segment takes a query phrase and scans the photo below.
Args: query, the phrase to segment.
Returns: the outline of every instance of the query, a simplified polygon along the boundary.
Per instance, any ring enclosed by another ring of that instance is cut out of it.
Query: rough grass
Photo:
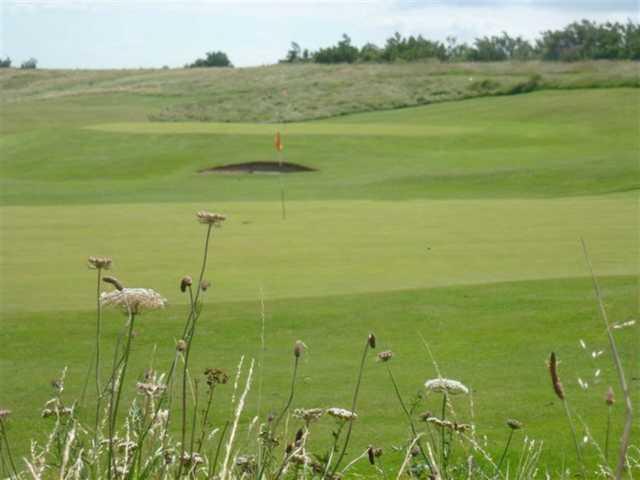
[[[4,69],[0,74],[0,98],[3,103],[22,102],[39,99],[58,99],[62,97],[96,98],[105,96],[128,95],[137,97],[138,101],[153,101],[155,108],[147,114],[150,119],[162,121],[287,122],[331,117],[359,112],[415,106],[480,96],[524,93],[540,89],[596,88],[601,87],[639,87],[638,64],[634,62],[593,61],[595,62],[563,63],[539,62],[446,64],[434,62],[387,65],[366,64],[354,65],[288,65],[235,69],[125,70],[92,71],[84,70],[41,70],[27,72],[14,69]]]

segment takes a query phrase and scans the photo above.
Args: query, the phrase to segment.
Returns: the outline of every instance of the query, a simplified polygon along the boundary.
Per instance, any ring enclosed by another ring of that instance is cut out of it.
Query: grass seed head
[[[558,372],[557,358],[554,352],[551,352],[548,365],[549,370],[553,389],[555,393],[559,399],[564,400],[565,396],[564,389],[559,379]]]
[[[176,350],[180,352],[185,352],[187,348],[187,342],[183,339],[181,339],[177,341],[176,346]]]
[[[205,375],[207,384],[211,387],[217,384],[226,384],[228,381],[228,377],[227,373],[220,369],[216,368],[207,368],[204,373]]]
[[[210,283],[208,280],[202,280],[200,286],[201,290],[206,292],[211,285],[211,281]]]
[[[102,278],[103,283],[104,282],[110,284],[116,288],[117,290],[121,291],[125,288],[123,284],[116,278],[112,276],[106,276]]]
[[[368,343],[370,347],[370,348],[375,349],[376,347],[376,338],[374,334],[372,333],[370,333],[368,337]]]

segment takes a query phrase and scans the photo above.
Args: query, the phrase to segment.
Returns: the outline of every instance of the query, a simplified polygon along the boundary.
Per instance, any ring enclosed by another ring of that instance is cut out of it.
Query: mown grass
[[[479,429],[489,434],[490,448],[499,451],[507,434],[503,420],[513,416],[525,422],[528,434],[546,441],[543,463],[555,471],[574,461],[562,411],[551,390],[544,363],[550,350],[556,350],[571,402],[601,438],[605,419],[603,392],[616,381],[606,355],[594,362],[590,350],[607,350],[578,238],[587,239],[613,321],[636,318],[638,310],[638,90],[629,88],[534,92],[526,95],[474,99],[395,111],[370,113],[284,126],[147,121],[169,103],[184,101],[167,93],[185,88],[180,79],[199,80],[197,95],[208,96],[207,82],[251,72],[40,72],[4,91],[1,120],[0,295],[4,348],[0,356],[0,406],[14,410],[9,432],[21,448],[46,425],[37,413],[49,394],[47,383],[67,364],[70,369],[69,396],[79,393],[92,350],[94,276],[84,268],[87,255],[113,255],[116,275],[128,285],[155,288],[170,299],[170,309],[141,318],[134,348],[132,377],[142,373],[156,344],[158,362],[165,360],[180,332],[185,303],[178,291],[179,278],[197,269],[200,237],[193,213],[202,208],[225,211],[230,219],[214,240],[209,278],[214,284],[194,350],[194,371],[210,366],[232,370],[241,354],[256,355],[260,344],[259,291],[264,289],[267,311],[263,411],[279,408],[284,401],[292,342],[300,338],[308,344],[296,406],[348,406],[361,344],[371,329],[377,333],[381,347],[395,350],[394,370],[408,399],[434,371],[417,334],[425,336],[445,373],[472,386]],[[374,441],[390,448],[408,437],[381,365],[368,362],[355,441],[358,446]],[[318,168],[318,172],[289,175],[285,179],[289,216],[280,220],[277,177],[198,175],[198,169],[234,162],[275,159],[272,145],[275,128],[283,130],[285,159]],[[532,66],[429,66],[341,66],[321,71],[335,78],[381,69],[402,77],[410,69],[425,69],[468,80],[468,74],[487,67],[505,76],[529,78]],[[637,393],[638,327],[616,332]],[[592,68],[611,81],[602,64],[548,66],[559,79],[581,74],[579,68]],[[105,345],[111,345],[122,318],[110,314],[105,321]],[[229,105],[249,101],[256,90],[249,83],[246,90],[229,93]],[[256,106],[254,113],[233,119],[216,107],[217,120],[267,120]],[[314,66],[295,71],[273,66],[267,73],[309,74]],[[289,100],[297,103],[295,77],[289,77]],[[575,377],[591,379],[591,389],[580,391]],[[580,337],[590,346],[587,353],[578,347]],[[604,370],[599,381],[592,379],[596,367]],[[255,391],[248,411],[255,414]],[[142,78],[158,83],[142,88]],[[217,420],[229,413],[221,407]]]

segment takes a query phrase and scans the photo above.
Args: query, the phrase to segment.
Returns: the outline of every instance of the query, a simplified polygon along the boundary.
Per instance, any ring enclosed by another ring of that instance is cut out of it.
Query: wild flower
[[[112,264],[112,260],[110,257],[106,257],[90,256],[88,259],[88,267],[92,269],[102,270],[106,270],[110,269]]]
[[[348,421],[350,420],[354,420],[358,417],[356,413],[346,409],[337,407],[333,407],[326,410],[326,413],[331,416],[340,420]]]
[[[523,428],[523,424],[519,421],[515,419],[508,419],[507,422],[508,427],[512,429],[513,430],[518,430]]]
[[[304,351],[306,347],[306,345],[301,341],[299,340],[295,342],[294,349],[294,356],[296,357],[300,357]]]
[[[5,419],[9,417],[11,413],[11,410],[5,409],[0,409],[0,419]]]
[[[226,216],[221,214],[204,211],[199,211],[197,214],[197,218],[200,223],[213,226],[214,227],[220,227],[222,223],[226,220]]]
[[[424,385],[426,389],[430,392],[439,393],[444,393],[452,395],[467,394],[469,393],[469,389],[465,385],[459,381],[450,379],[442,378],[427,380]]]
[[[143,288],[123,288],[123,289],[110,292],[103,292],[100,298],[101,304],[105,306],[111,306],[120,308],[125,313],[139,314],[146,310],[152,310],[161,309],[166,306],[167,300],[154,290]]]
[[[293,413],[294,417],[305,421],[306,423],[310,423],[318,419],[324,415],[325,410],[321,408],[312,408],[310,409],[295,409]]]

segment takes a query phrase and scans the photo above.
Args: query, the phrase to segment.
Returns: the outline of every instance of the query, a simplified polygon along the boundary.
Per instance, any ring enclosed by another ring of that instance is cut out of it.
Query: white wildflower
[[[438,393],[447,393],[452,395],[463,394],[469,394],[469,389],[465,385],[458,381],[444,378],[440,378],[436,379],[432,379],[427,381],[424,386],[428,391]]]
[[[326,413],[338,419],[343,420],[348,420],[357,419],[357,413],[341,408],[333,407],[326,410]]]
[[[582,379],[578,377],[578,382],[580,387],[584,390],[588,389],[589,386],[587,382],[582,380]]]
[[[601,373],[601,370],[599,369],[597,369],[594,374],[594,377],[599,377]]]
[[[583,341],[585,340],[580,339],[579,342],[581,347],[586,350],[587,347],[585,342]]]
[[[598,351],[593,351],[592,354],[592,358],[598,358],[605,352],[602,350]]]
[[[145,310],[151,310],[165,308],[167,300],[154,290],[142,288],[123,288],[125,289],[108,292],[110,293],[103,292],[100,298],[102,306],[112,306],[121,308],[126,313],[138,314]]]

